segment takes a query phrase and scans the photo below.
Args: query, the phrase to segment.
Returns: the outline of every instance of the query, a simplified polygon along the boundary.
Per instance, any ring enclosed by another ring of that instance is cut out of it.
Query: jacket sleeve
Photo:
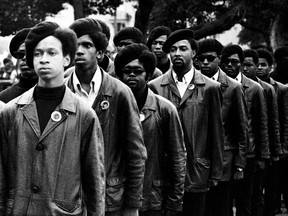
[[[143,184],[145,168],[145,160],[147,159],[147,155],[146,148],[144,144],[142,127],[140,121],[138,108],[134,97],[131,90],[127,86],[127,90],[125,91],[126,95],[122,95],[122,98],[120,98],[121,104],[121,115],[122,119],[120,120],[121,124],[121,138],[124,144],[125,166],[125,176],[127,179],[125,184],[124,205],[126,207],[138,208],[142,206],[142,196]]]
[[[280,136],[282,148],[284,154],[288,154],[288,88],[286,85],[285,88],[283,88],[280,98],[277,100],[279,100],[278,105],[279,103],[279,112],[280,130]]]
[[[105,181],[104,158],[104,143],[101,129],[99,121],[97,117],[91,109],[90,115],[88,114],[86,119],[85,124],[88,124],[88,128],[84,132],[84,137],[82,141],[82,153],[81,158],[82,174],[82,184],[85,197],[85,201],[87,206],[87,216],[104,216],[105,212]]]
[[[222,111],[221,109],[223,101],[223,97],[221,92],[220,85],[216,85],[218,86],[214,88],[211,88],[210,93],[211,93],[209,99],[209,123],[208,127],[209,142],[211,167],[210,175],[210,179],[216,180],[220,180],[222,176],[223,170],[223,162],[224,144],[223,146],[224,140],[224,133],[222,117]]]
[[[172,169],[170,185],[171,187],[166,204],[165,208],[174,211],[182,211],[182,206],[184,191],[184,187],[186,171],[186,150],[184,142],[184,136],[179,116],[176,108],[171,102],[171,108],[166,114],[166,124],[168,133],[167,154],[170,161],[169,165]]]
[[[278,107],[276,95],[274,88],[272,87],[269,92],[268,95],[267,101],[268,121],[269,141],[269,145],[271,156],[277,156],[282,155],[282,152],[280,140],[280,135],[279,120]]]
[[[256,159],[269,159],[269,151],[268,130],[268,125],[267,108],[265,100],[265,96],[264,91],[262,88],[258,88],[255,90],[255,94],[252,102],[253,104],[253,118],[252,116],[253,123],[253,127],[257,129],[257,134],[255,134],[255,147]]]
[[[232,109],[236,111],[235,112],[234,114],[236,118],[235,121],[235,125],[237,122],[237,130],[236,128],[237,134],[237,152],[235,158],[235,166],[244,168],[246,163],[247,143],[247,133],[248,129],[247,116],[247,108],[244,97],[244,94],[241,86],[239,85],[234,89],[234,93],[232,96],[233,104]]]

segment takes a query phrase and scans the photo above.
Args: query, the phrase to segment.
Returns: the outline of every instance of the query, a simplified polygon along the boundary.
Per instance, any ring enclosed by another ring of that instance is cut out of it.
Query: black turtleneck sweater
[[[41,133],[43,132],[50,118],[52,113],[61,102],[64,96],[65,91],[65,87],[64,85],[59,87],[51,88],[49,88],[41,87],[37,85],[35,88],[34,95],[33,94],[36,103],[37,111],[40,127]]]

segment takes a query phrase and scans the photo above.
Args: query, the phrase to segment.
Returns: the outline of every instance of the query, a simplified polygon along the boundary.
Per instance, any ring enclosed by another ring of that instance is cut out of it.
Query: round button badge
[[[140,120],[141,122],[145,120],[145,114],[141,113],[138,115],[140,116]]]
[[[54,111],[51,115],[51,119],[56,122],[59,122],[62,118],[62,114],[58,111]]]
[[[109,102],[106,100],[105,100],[101,102],[100,105],[101,109],[103,110],[107,110],[109,107]]]

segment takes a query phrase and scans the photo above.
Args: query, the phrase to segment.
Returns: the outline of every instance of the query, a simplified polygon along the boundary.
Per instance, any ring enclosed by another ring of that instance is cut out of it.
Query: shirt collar
[[[190,70],[183,76],[183,81],[182,83],[188,84],[192,81],[194,74],[194,67],[192,66]],[[178,77],[175,71],[173,70],[172,69],[172,73],[175,83],[176,83],[180,82],[178,81]]]
[[[237,81],[240,83],[242,82],[242,79],[241,72],[239,72],[235,79]]]
[[[101,71],[99,65],[96,70],[90,83],[91,88],[95,91],[97,89],[95,89],[97,85],[101,84],[102,80],[102,76]],[[82,87],[80,82],[76,74],[76,72],[74,72],[73,75],[73,81],[74,89],[80,90]]]
[[[216,81],[218,81],[219,77],[219,68],[218,70],[214,75],[213,77],[212,75],[212,79]]]

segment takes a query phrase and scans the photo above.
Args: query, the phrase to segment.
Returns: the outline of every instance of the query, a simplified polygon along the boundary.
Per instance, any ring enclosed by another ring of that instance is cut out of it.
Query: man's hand
[[[132,208],[126,207],[123,212],[123,216],[138,216],[139,215],[138,212],[138,208]]]
[[[217,186],[218,184],[218,180],[213,179],[209,179],[209,188],[212,188]]]
[[[243,179],[244,175],[243,168],[236,168],[236,170],[234,170],[233,177],[234,180],[239,180]]]
[[[266,164],[265,160],[257,160],[256,163],[256,167],[260,169],[261,170],[265,169],[265,164],[266,166],[265,162]]]

